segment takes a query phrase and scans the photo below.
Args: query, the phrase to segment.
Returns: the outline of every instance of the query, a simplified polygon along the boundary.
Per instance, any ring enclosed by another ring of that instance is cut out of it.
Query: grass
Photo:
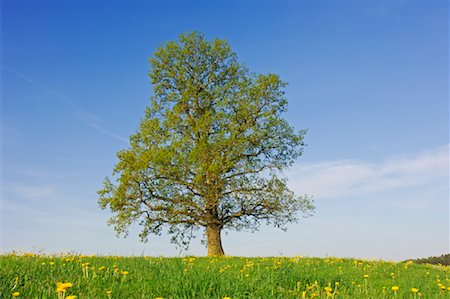
[[[77,299],[88,298],[210,298],[344,298],[450,298],[450,289],[449,268],[445,266],[420,265],[409,262],[398,263],[382,261],[373,261],[333,258],[257,258],[229,257],[215,258],[207,257],[161,258],[150,257],[52,256],[14,253],[0,256],[0,298],[47,298],[70,299],[77,295]],[[396,286],[399,288],[395,293],[391,288]]]

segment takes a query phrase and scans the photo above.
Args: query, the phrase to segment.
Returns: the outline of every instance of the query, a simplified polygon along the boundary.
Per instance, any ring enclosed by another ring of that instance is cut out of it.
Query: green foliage
[[[442,254],[444,255],[431,257],[426,258],[422,258],[414,260],[412,260],[416,263],[421,264],[432,264],[439,265],[437,264],[449,266],[450,264],[450,254]]]
[[[170,42],[158,49],[150,60],[151,65],[150,78],[155,92],[137,131],[130,139],[130,147],[116,154],[119,160],[114,169],[113,179],[106,178],[104,188],[99,191],[100,197],[99,203],[102,208],[109,208],[114,214],[109,223],[114,226],[118,234],[126,233],[130,224],[137,221],[142,225],[141,238],[145,241],[149,234],[160,234],[163,227],[167,225],[175,243],[187,245],[193,232],[198,228],[209,227],[217,229],[257,229],[262,220],[283,229],[287,223],[298,220],[298,211],[310,216],[313,207],[309,197],[296,195],[287,188],[285,179],[280,176],[280,171],[289,166],[302,154],[304,131],[297,132],[281,117],[287,108],[287,101],[284,96],[285,83],[275,74],[253,74],[240,64],[226,41],[217,39],[208,42],[202,34],[196,32],[179,36],[179,42]]]
[[[57,298],[57,282],[68,282],[73,285],[66,291],[65,296],[74,295],[79,299],[88,298],[154,298],[161,297],[165,299],[176,298],[211,298],[221,299],[226,296],[233,299],[244,298],[338,298],[366,299],[371,298],[447,298],[450,294],[449,272],[449,268],[414,264],[332,258],[246,258],[242,257],[200,258],[190,257],[180,258],[72,256],[28,256],[2,255],[0,259],[0,298],[11,298],[12,292],[20,292],[19,298]],[[392,291],[393,286],[399,286],[397,293]],[[419,291],[415,295],[412,291],[413,287]]]

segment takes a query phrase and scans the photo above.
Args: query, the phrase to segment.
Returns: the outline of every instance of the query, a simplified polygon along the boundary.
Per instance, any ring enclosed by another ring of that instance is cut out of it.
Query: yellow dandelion
[[[325,287],[324,289],[326,293],[331,293],[332,292],[332,288],[330,287]]]
[[[397,292],[399,289],[399,287],[397,286],[392,286],[391,290],[394,292]]]
[[[100,271],[104,270],[107,268],[104,266],[102,266],[97,269]]]
[[[67,289],[73,286],[73,284],[69,282],[64,283],[60,282],[57,282],[57,292],[59,293],[63,293],[67,291]]]
[[[13,292],[12,295],[12,297],[15,298],[19,296],[20,294],[20,293],[16,291],[17,292]]]
[[[106,293],[109,298],[111,298],[112,294],[112,291],[111,290],[107,290]]]
[[[59,285],[63,288],[67,288],[65,289],[72,287],[73,285],[72,283],[68,282],[64,283],[60,283]]]
[[[415,294],[419,292],[419,289],[415,288],[411,288],[411,292]]]
[[[365,279],[369,278],[369,276],[370,275],[366,274],[364,276]]]
[[[74,295],[68,295],[70,296],[66,296],[65,299],[75,299],[78,297]]]
[[[226,296],[221,299],[233,299],[230,297]]]
[[[127,275],[130,273],[127,271],[121,271],[121,274],[123,275]]]

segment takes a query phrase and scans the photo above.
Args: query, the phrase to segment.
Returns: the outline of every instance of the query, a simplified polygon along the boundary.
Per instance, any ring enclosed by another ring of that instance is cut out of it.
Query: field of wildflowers
[[[449,266],[420,265],[409,262],[396,263],[392,262],[334,258],[274,257],[275,258],[215,257],[188,257],[182,258],[58,255],[44,255],[11,253],[0,255],[0,298],[53,298],[58,299],[107,298],[165,298],[216,298],[221,299],[254,298],[431,298],[450,298]]]

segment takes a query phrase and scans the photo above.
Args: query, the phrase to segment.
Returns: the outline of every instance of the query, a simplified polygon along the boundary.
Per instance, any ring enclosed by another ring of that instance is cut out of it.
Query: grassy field
[[[449,266],[419,265],[411,262],[401,263],[333,258],[250,258],[232,257],[212,258],[206,257],[164,258],[147,257],[53,256],[26,254],[9,254],[0,256],[0,298],[56,298],[60,299],[87,298],[220,298],[378,298],[450,298],[450,289]]]

